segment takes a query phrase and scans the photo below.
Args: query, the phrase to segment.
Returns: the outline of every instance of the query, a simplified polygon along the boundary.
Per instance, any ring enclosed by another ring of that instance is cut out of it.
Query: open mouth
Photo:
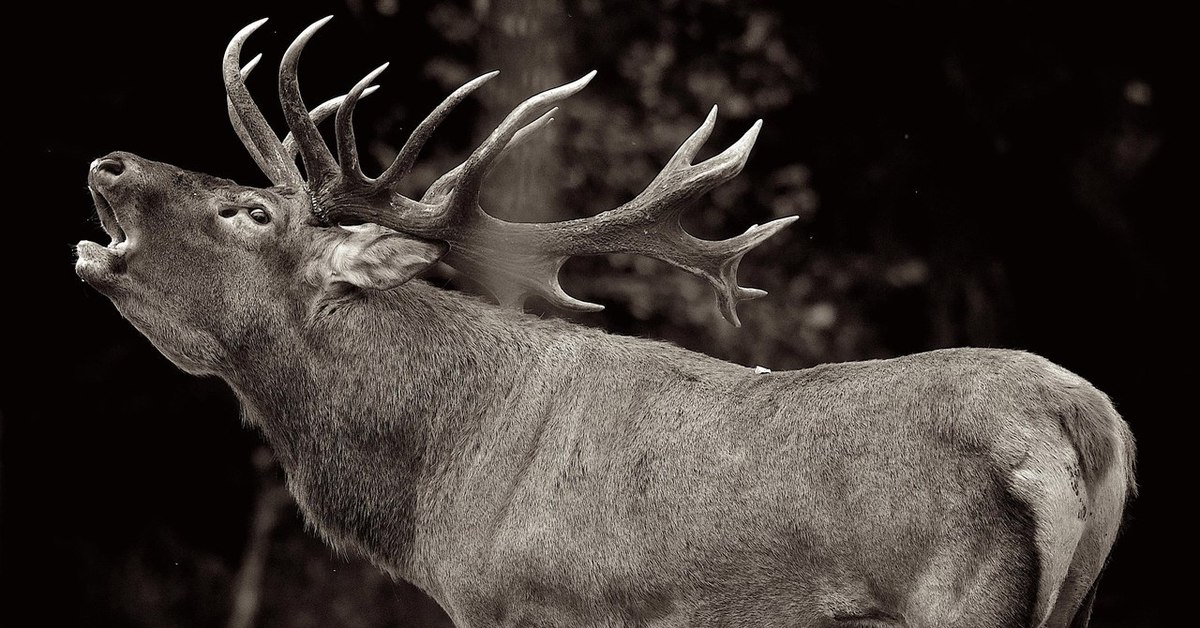
[[[129,241],[128,236],[119,221],[116,214],[108,200],[94,186],[88,186],[95,205],[95,209],[104,230],[110,237],[111,241],[105,248],[118,255],[123,255],[127,250]]]
[[[112,205],[100,190],[98,185],[90,184],[89,189],[94,202],[96,214],[104,231],[110,236],[110,243],[106,246],[86,240],[79,242],[76,248],[76,273],[94,287],[104,290],[118,285],[119,281],[126,276],[127,264],[127,255],[130,250],[130,237],[124,226],[122,226]]]

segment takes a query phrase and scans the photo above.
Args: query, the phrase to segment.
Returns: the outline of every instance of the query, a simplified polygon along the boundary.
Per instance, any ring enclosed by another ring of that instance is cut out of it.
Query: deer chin
[[[75,266],[76,274],[83,280],[93,287],[102,292],[106,292],[105,288],[115,288],[126,278],[125,254],[128,246],[125,242],[104,246],[94,242],[85,240],[76,245],[77,262]]]

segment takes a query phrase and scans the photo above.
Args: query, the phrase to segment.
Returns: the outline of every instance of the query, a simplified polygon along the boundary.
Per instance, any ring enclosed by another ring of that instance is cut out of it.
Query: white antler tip
[[[748,151],[754,144],[758,136],[762,126],[762,119],[756,121],[738,141],[734,145],[738,151]]]
[[[494,70],[479,76],[460,87],[456,92],[464,90],[468,92],[472,91],[487,82],[496,77],[501,72],[498,70]]]
[[[754,225],[742,235],[749,238],[746,242],[748,245],[745,250],[749,250],[769,238],[796,221],[800,218],[795,215],[772,220],[762,225]]]
[[[244,41],[268,20],[268,18],[262,18],[245,26],[235,34],[227,49],[227,53],[232,50],[240,50],[240,47]]]
[[[597,70],[592,70],[580,78],[563,86],[571,93],[574,93],[586,86],[597,74]]]
[[[388,68],[390,64],[389,62],[385,62],[369,73],[359,82],[368,84],[362,88],[364,91],[378,76]]]
[[[296,43],[304,43],[321,28],[329,22],[333,17],[333,15],[329,15],[313,23],[302,31],[302,32],[296,39],[293,45]]]
[[[762,225],[755,225],[748,229],[746,233],[759,232],[766,232],[762,239],[769,237],[798,220],[800,216],[793,215],[772,220]]]
[[[243,80],[251,73],[264,56],[260,52],[241,68],[240,72]]]

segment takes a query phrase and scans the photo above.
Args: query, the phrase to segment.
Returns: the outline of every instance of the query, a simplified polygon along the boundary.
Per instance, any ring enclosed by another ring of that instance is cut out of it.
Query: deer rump
[[[660,258],[709,281],[725,319],[737,325],[737,304],[766,294],[736,284],[740,257],[795,219],[781,218],[724,241],[699,241],[679,226],[679,213],[696,198],[740,172],[759,129],[758,123],[725,152],[691,163],[714,126],[715,109],[637,198],[592,217],[547,224],[507,223],[479,207],[480,187],[497,158],[548,122],[555,104],[583,87],[590,76],[532,97],[517,107],[468,159],[436,181],[419,201],[395,191],[435,126],[491,73],[462,86],[417,127],[394,161],[377,180],[362,174],[350,114],[382,68],[362,79],[347,95],[308,111],[295,78],[300,51],[326,19],[306,29],[283,56],[278,85],[290,135],[280,141],[248,94],[244,80],[259,58],[240,67],[240,46],[264,21],[243,28],[228,46],[223,65],[230,121],[274,187],[258,189],[117,152],[94,162],[88,180],[110,245],[80,242],[76,270],[180,368],[225,379],[272,446],[309,521],[333,546],[360,550],[385,571],[425,589],[460,626],[1086,626],[1097,582],[1133,488],[1133,439],[1106,397],[1085,381],[1039,357],[1016,351],[964,349],[766,374],[661,343],[611,335],[502,308],[414,279],[441,259],[468,275],[512,280],[492,288],[502,304],[517,305],[530,294],[566,308],[597,309],[564,293],[557,272],[569,256],[624,251]],[[315,124],[336,110],[336,162]]]

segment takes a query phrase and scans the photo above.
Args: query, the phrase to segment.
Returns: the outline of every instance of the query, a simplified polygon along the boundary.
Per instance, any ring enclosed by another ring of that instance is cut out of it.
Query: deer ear
[[[388,290],[398,287],[428,269],[440,259],[448,249],[448,245],[442,242],[431,242],[372,226],[365,225],[348,228],[349,235],[336,246],[332,254],[329,281],[333,284],[349,284],[360,288],[378,290]]]

